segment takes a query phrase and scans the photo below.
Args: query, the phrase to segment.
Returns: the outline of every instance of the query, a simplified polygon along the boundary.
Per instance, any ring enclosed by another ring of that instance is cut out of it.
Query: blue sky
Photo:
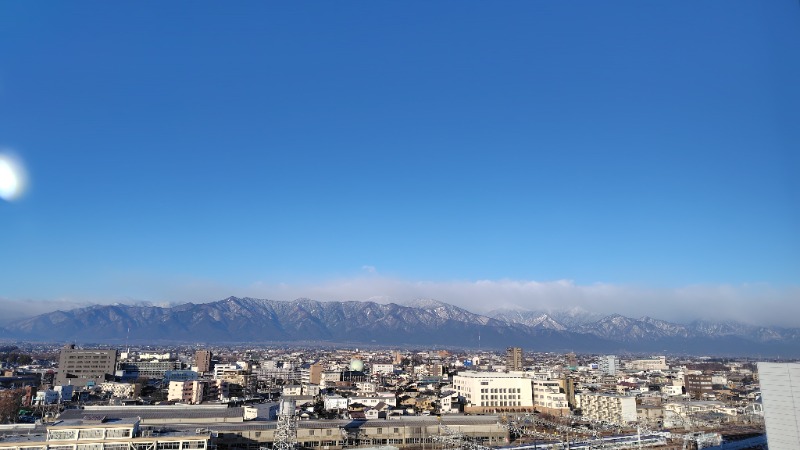
[[[268,2],[48,2],[8,1],[0,3],[0,148],[24,161],[30,182],[23,198],[0,203],[0,297],[9,303],[39,304],[123,301],[210,301],[234,294],[276,298],[354,299],[429,296],[464,306],[486,305],[488,298],[532,309],[554,296],[523,291],[517,296],[503,297],[509,285],[572,286],[559,304],[609,308],[609,298],[585,292],[608,286],[645,310],[680,297],[687,289],[702,292],[690,298],[718,306],[731,301],[720,289],[748,302],[768,297],[778,308],[796,303],[800,273],[800,157],[800,8],[795,0],[764,2]],[[470,298],[469,289],[482,281],[501,287]]]

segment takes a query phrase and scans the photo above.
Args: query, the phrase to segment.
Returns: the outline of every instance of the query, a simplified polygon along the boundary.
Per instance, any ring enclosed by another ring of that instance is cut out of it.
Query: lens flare
[[[27,183],[27,175],[21,160],[15,156],[9,153],[0,153],[0,198],[9,202],[19,199],[24,193]]]

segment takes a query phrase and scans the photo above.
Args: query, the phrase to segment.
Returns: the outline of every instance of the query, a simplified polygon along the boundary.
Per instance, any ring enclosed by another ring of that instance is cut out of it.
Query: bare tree
[[[22,403],[22,399],[25,395],[25,389],[21,388],[16,389],[11,389],[0,391],[0,423],[9,423],[16,422]]]

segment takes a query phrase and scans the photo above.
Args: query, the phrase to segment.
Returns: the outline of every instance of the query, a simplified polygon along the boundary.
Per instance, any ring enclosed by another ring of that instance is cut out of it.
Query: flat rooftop
[[[61,413],[60,420],[86,420],[86,416],[96,416],[100,411],[105,416],[119,419],[134,418],[140,418],[144,421],[151,419],[183,421],[198,420],[218,418],[242,418],[244,411],[242,407],[229,408],[225,406],[202,407],[202,404],[195,407],[179,406],[157,406],[113,406],[98,410],[97,407],[81,409],[69,409]]]

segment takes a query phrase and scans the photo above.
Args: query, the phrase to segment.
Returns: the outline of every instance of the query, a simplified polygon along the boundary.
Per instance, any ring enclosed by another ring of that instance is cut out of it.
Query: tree
[[[0,423],[8,423],[15,422],[22,404],[22,399],[26,393],[25,389],[21,388],[16,389],[11,389],[3,391],[0,391]]]

